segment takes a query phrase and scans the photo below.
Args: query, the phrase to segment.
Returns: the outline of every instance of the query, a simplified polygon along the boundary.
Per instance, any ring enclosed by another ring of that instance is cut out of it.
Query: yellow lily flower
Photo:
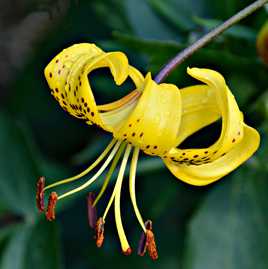
[[[83,120],[88,124],[95,124],[106,131],[111,132],[114,138],[97,160],[79,175],[59,181],[45,187],[44,177],[40,178],[37,187],[37,205],[40,211],[44,211],[44,192],[49,189],[78,179],[86,175],[104,160],[102,165],[90,179],[80,186],[59,196],[55,192],[51,192],[46,217],[52,221],[55,217],[54,209],[57,201],[76,193],[90,186],[105,170],[110,165],[101,190],[97,197],[89,196],[89,219],[90,226],[96,229],[96,240],[97,246],[101,246],[104,239],[104,229],[105,219],[113,202],[115,209],[115,220],[123,253],[130,254],[131,250],[123,227],[120,208],[121,189],[125,170],[131,153],[133,150],[130,166],[129,186],[130,196],[137,219],[143,231],[143,238],[140,244],[139,254],[143,255],[147,249],[150,255],[154,260],[158,257],[151,221],[144,222],[136,202],[135,185],[135,178],[138,159],[140,150],[147,154],[160,157],[171,172],[179,179],[193,185],[206,185],[219,179],[233,170],[250,157],[258,149],[260,138],[258,132],[244,123],[243,117],[233,96],[226,84],[224,79],[218,72],[208,69],[188,68],[187,73],[204,84],[189,87],[179,90],[174,84],[156,84],[149,73],[145,77],[136,69],[129,64],[126,55],[120,52],[114,52],[106,53],[93,44],[76,44],[62,51],[49,63],[45,70],[45,75],[52,94],[63,108],[72,115]],[[129,76],[133,81],[136,88],[129,94],[117,101],[102,105],[97,105],[87,75],[96,68],[109,67],[116,84],[120,86]],[[189,136],[218,119],[222,119],[222,129],[220,137],[214,144],[207,148],[189,149],[180,149],[179,145]],[[122,160],[113,192],[102,217],[95,221],[95,207],[104,192],[115,169],[122,156]]]

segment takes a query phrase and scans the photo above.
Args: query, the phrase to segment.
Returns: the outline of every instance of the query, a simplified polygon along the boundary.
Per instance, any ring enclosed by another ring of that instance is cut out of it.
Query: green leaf
[[[177,39],[180,37],[172,31],[166,24],[162,22],[160,18],[154,14],[154,13],[146,1],[142,0],[124,0],[125,8],[126,12],[131,26],[134,32],[138,36],[147,38],[164,39]]]
[[[5,153],[0,155],[0,203],[3,204],[3,207],[14,213],[24,217],[29,222],[33,222],[37,215],[37,212],[35,202],[36,181],[39,176],[44,175],[61,177],[67,174],[65,167],[50,162],[43,159],[35,145],[31,134],[23,122],[17,123],[11,117],[7,116],[3,113],[0,113],[0,149]]]
[[[252,69],[259,70],[263,67],[255,57],[246,57],[237,55],[225,49],[207,46],[207,47],[201,49],[195,53],[180,66],[180,70],[176,69],[174,73],[172,73],[172,78],[177,78],[176,80],[171,78],[171,82],[175,82],[184,77],[185,77],[185,70],[186,66],[198,66],[200,67],[217,66],[217,70],[225,69],[229,71],[231,68],[232,72],[235,69],[241,72],[246,72],[252,75]],[[156,73],[167,61],[175,56],[175,55],[188,46],[188,45],[173,41],[169,41],[149,40],[115,32],[114,35],[118,42],[137,52],[144,54],[149,58],[149,68],[151,72]]]
[[[190,31],[195,25],[195,24],[192,19],[193,16],[192,1],[179,1],[175,2],[170,0],[166,1],[158,0],[147,0],[148,2],[157,13],[168,21],[178,29],[178,30],[183,31]],[[199,8],[195,6],[195,13],[198,9]]]
[[[183,268],[192,269],[202,268],[213,269],[218,267],[232,269],[242,268],[245,269],[266,269],[268,264],[268,258],[267,254],[268,250],[268,217],[267,212],[268,208],[267,197],[268,189],[267,174],[262,171],[257,173],[254,169],[245,167],[239,169],[230,179],[226,178],[213,189],[203,203],[191,222],[189,227],[184,264]]]
[[[35,200],[34,202],[35,184],[36,178],[39,176],[37,164],[28,147],[22,130],[13,122],[11,118],[7,117],[0,113],[0,147],[3,154],[0,155],[0,199],[3,204],[7,205],[7,207],[16,213],[26,215],[30,218],[32,218],[35,211]]]
[[[45,222],[32,225],[24,225],[19,227],[13,234],[9,242],[4,250],[2,254],[1,261],[1,269],[32,269],[37,268],[44,269],[48,268],[59,269],[61,268],[61,261],[59,249],[59,242],[58,233],[55,225],[50,223]]]

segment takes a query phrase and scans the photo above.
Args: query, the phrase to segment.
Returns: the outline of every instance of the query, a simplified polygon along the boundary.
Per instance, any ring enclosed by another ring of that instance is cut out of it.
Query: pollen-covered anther
[[[95,229],[96,233],[96,245],[98,248],[102,247],[104,240],[104,223],[103,218],[99,218],[96,223]]]
[[[45,208],[44,207],[44,195],[45,181],[45,177],[41,176],[37,182],[36,197],[36,204],[39,211],[39,212],[43,212]]]
[[[147,220],[144,224],[146,229],[146,234],[144,231],[141,235],[138,246],[138,251],[137,251],[139,256],[144,256],[146,252],[148,246],[147,241],[147,231],[152,231],[152,222],[151,220]]]
[[[97,213],[96,208],[97,207],[93,206],[95,199],[95,194],[92,192],[91,191],[88,195],[87,199],[88,213],[88,222],[90,227],[94,229],[95,229],[97,221]]]
[[[48,205],[46,213],[46,216],[47,220],[51,221],[55,220],[55,208],[58,198],[57,194],[56,192],[52,192],[49,197]]]
[[[151,230],[147,230],[146,233],[146,244],[149,255],[150,256],[152,260],[154,260],[158,259],[158,254],[156,245],[155,240],[154,234]]]

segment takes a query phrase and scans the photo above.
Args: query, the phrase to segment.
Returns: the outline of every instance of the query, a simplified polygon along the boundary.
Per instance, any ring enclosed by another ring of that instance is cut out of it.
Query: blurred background
[[[93,42],[107,51],[120,50],[127,54],[132,65],[137,67],[145,74],[150,70],[154,76],[167,60],[215,26],[254,1],[226,0],[219,1],[205,0],[63,0],[59,1],[45,0],[0,0],[0,206],[0,269],[48,269],[125,268],[206,269],[224,268],[233,269],[268,269],[268,263],[268,162],[267,138],[268,132],[268,69],[256,53],[256,36],[268,17],[264,8],[232,28],[194,55],[171,74],[166,81],[176,83],[179,88],[196,82],[186,75],[186,66],[213,68],[223,74],[236,97],[247,123],[258,129],[262,137],[261,146],[256,155],[238,169],[215,184],[202,188],[189,186],[175,179],[158,158],[142,156],[138,166],[137,187],[138,202],[144,217],[153,220],[160,259],[153,263],[148,256],[140,257],[134,253],[128,258],[121,254],[112,212],[107,219],[105,244],[102,249],[97,249],[87,222],[86,191],[78,194],[59,204],[56,222],[49,223],[35,209],[35,188],[37,177],[45,175],[49,182],[77,173],[98,156],[111,137],[100,130],[70,116],[61,109],[50,94],[43,73],[44,68],[52,58],[64,48],[79,42]],[[104,71],[91,74],[91,80],[99,103],[106,103],[124,95],[132,89],[131,83],[125,83],[121,88],[115,86],[108,72]],[[141,231],[132,211],[127,186],[124,186],[122,207],[123,219],[131,245],[136,249]],[[216,123],[188,139],[182,146],[202,147],[216,140],[220,132],[220,123]],[[99,207],[100,212],[110,196],[106,196]],[[103,176],[94,187],[97,191],[102,182]],[[71,189],[74,185],[67,186],[64,190]]]

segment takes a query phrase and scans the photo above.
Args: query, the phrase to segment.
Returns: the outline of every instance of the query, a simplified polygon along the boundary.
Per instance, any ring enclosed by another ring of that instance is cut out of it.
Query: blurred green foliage
[[[45,175],[49,178],[60,178],[77,172],[98,155],[110,137],[106,134],[71,117],[62,111],[50,95],[43,74],[44,66],[63,48],[78,42],[94,42],[108,50],[121,50],[128,54],[131,63],[145,72],[151,71],[154,76],[166,61],[213,27],[253,1],[233,0],[216,1],[202,0],[79,0],[73,1],[25,0],[10,2],[5,0],[0,3],[0,98],[0,253],[0,269],[64,268],[68,269],[101,268],[159,268],[208,269],[212,268],[245,269],[268,269],[268,214],[267,208],[268,186],[268,152],[267,147],[268,123],[268,83],[267,68],[256,55],[255,40],[259,29],[268,17],[264,9],[251,16],[222,35],[209,45],[196,53],[169,76],[167,80],[181,87],[194,82],[185,74],[186,66],[206,67],[216,69],[224,75],[244,113],[247,121],[262,133],[262,144],[257,154],[233,173],[213,185],[202,188],[194,188],[174,179],[157,158],[143,157],[139,164],[137,187],[138,200],[144,216],[153,219],[160,257],[159,261],[152,263],[148,257],[141,258],[135,255],[126,258],[121,254],[113,219],[109,216],[105,244],[102,249],[96,249],[87,222],[85,195],[78,195],[60,204],[56,223],[47,223],[35,208],[35,184],[38,176]],[[91,76],[99,104],[114,100],[126,93],[131,83],[117,89],[110,78],[100,73]],[[133,247],[137,247],[140,231],[134,220],[126,189],[124,190],[122,210],[127,231]],[[210,132],[205,133],[205,140],[214,139]],[[212,129],[218,134],[216,124]],[[95,188],[100,187],[101,179]],[[194,138],[190,143],[195,144]]]

